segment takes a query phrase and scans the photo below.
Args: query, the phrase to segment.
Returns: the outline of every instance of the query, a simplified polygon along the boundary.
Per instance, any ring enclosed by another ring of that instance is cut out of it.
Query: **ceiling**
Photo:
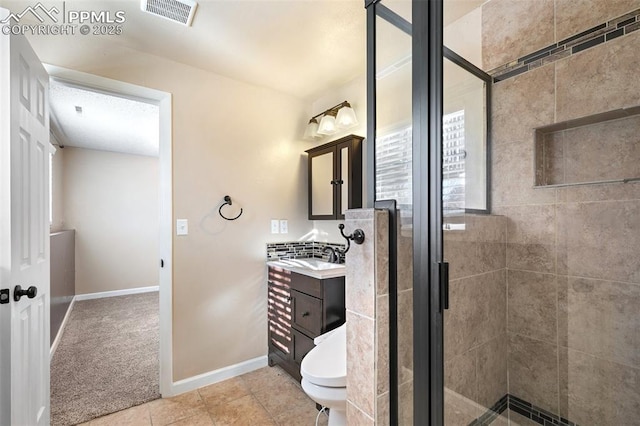
[[[314,101],[366,72],[366,16],[363,0],[200,0],[192,25],[187,27],[141,11],[139,0],[67,0],[63,1],[42,1],[48,7],[56,6],[62,10],[111,11],[125,11],[122,35],[114,36],[45,37],[39,44],[49,58],[58,50],[60,43],[65,44],[65,63],[71,64],[90,53],[92,61],[111,63],[119,58],[102,49],[113,49],[114,44],[159,56],[255,85],[271,88],[309,102]],[[143,134],[134,133],[142,128],[137,123],[147,122],[151,106],[117,98],[102,97],[97,94],[67,87],[53,87],[52,92],[52,109],[67,137],[65,143],[71,146],[82,146],[116,151],[128,146],[128,151],[145,155],[157,155],[157,146],[152,147],[148,141],[135,149],[129,145],[135,140],[144,140]],[[381,45],[380,59],[388,57],[384,62],[390,64],[407,59],[411,49],[404,34],[396,30],[387,32],[401,38],[398,43],[388,38]],[[445,0],[445,24],[455,20],[481,5],[486,0]],[[384,0],[384,4],[407,20],[411,19],[411,0]],[[105,126],[103,120],[94,120],[91,114],[102,107],[104,114],[120,115],[127,125]],[[18,13],[33,2],[0,0],[0,5]],[[81,103],[87,105],[84,116],[75,115],[75,105]],[[120,147],[103,145],[108,132],[116,132],[108,137]],[[89,130],[91,121],[101,131]],[[131,120],[133,110],[141,115]],[[68,43],[73,43],[75,49],[68,49]]]
[[[159,106],[72,86],[53,80],[50,85],[50,107],[53,118],[53,131],[62,146],[67,146],[148,156],[158,156],[159,148]]]

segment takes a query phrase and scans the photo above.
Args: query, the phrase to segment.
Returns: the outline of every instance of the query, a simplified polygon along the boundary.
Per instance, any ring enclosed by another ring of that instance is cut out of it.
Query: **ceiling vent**
[[[192,0],[141,0],[141,9],[146,12],[190,27],[198,4]]]

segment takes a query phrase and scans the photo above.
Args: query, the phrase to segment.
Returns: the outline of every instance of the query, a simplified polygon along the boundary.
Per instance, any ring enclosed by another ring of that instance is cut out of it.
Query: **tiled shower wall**
[[[534,189],[533,128],[589,115],[640,104],[640,32],[636,31],[493,85],[492,185],[493,213],[506,216],[506,255],[508,386],[509,393],[579,424],[591,425],[632,425],[640,418],[640,208],[640,183]],[[483,6],[483,47],[484,69],[489,70],[640,7],[640,1],[562,0],[492,0]],[[615,150],[618,145],[605,138],[590,152],[582,152],[580,157],[603,168],[603,175],[616,167],[615,155],[603,164],[598,162],[599,150]],[[617,158],[632,156],[640,160],[640,142],[638,138],[634,150],[619,150]],[[512,411],[510,419],[529,424]],[[639,138],[638,128],[631,137]]]
[[[445,377],[445,417],[447,425],[467,425],[480,416],[507,394],[507,346],[506,321],[507,315],[506,286],[506,218],[498,216],[465,215],[465,230],[444,230],[444,258],[450,265],[450,309],[445,311],[444,324]]]

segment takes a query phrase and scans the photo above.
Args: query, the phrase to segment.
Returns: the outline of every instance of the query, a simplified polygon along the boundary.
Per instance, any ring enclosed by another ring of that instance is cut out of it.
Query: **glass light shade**
[[[356,126],[358,123],[355,112],[348,103],[347,106],[340,108],[337,114],[336,120],[336,124],[338,128],[343,129],[347,129]]]
[[[304,134],[303,139],[308,140],[312,140],[315,138],[321,137],[322,136],[318,134],[318,123],[316,119],[314,118],[315,119],[311,119],[306,128]]]
[[[329,135],[333,134],[337,132],[335,111],[332,116],[332,112],[328,112],[328,113],[324,115],[319,124],[318,133],[322,135]]]

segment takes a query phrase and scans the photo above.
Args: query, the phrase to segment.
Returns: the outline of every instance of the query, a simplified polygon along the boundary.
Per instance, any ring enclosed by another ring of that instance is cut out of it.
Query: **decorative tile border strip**
[[[308,258],[313,258],[322,259],[326,261],[329,259],[329,254],[322,251],[327,246],[336,249],[345,250],[345,244],[310,241],[305,241],[303,242],[267,243],[267,260],[269,261],[283,259]],[[340,260],[344,264],[344,256],[343,255]]]
[[[587,49],[640,29],[640,8],[577,34],[494,69],[488,72],[493,78],[494,83],[508,79],[547,64],[560,60]]]
[[[487,426],[492,424],[505,410],[509,409],[543,426],[578,426],[577,424],[555,414],[549,412],[529,402],[510,394],[506,394],[482,415],[477,419],[471,422],[468,426]]]

